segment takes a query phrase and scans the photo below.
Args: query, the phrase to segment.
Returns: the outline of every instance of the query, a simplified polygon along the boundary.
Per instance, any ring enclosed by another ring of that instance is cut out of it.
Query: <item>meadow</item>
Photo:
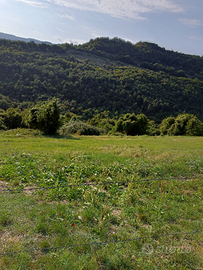
[[[61,269],[161,269],[202,269],[203,261],[203,185],[202,181],[203,169],[203,137],[143,136],[43,136],[35,131],[19,129],[0,133],[0,261],[0,269]]]

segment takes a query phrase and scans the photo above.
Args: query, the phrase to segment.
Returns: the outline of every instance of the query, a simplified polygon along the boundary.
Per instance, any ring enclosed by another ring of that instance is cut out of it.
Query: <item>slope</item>
[[[29,106],[29,102],[34,102],[47,99],[55,96],[59,98],[63,104],[64,111],[70,111],[79,114],[89,111],[110,111],[112,116],[118,116],[126,112],[144,113],[150,118],[159,122],[164,118],[170,115],[177,115],[184,112],[195,114],[203,120],[203,86],[202,67],[203,61],[202,57],[186,55],[168,51],[154,44],[140,43],[134,45],[124,41],[102,38],[91,41],[87,44],[76,46],[65,44],[59,46],[53,45],[18,42],[0,40],[0,67],[2,71],[0,75],[0,92],[3,96],[0,100],[0,107],[5,109],[11,105],[6,105],[6,98],[8,98],[18,106],[22,108]],[[188,69],[187,62],[191,63],[192,70]],[[167,66],[168,60],[172,65]]]

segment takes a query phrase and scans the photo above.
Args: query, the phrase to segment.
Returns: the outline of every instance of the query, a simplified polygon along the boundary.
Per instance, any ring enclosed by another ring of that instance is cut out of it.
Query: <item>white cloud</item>
[[[75,21],[75,18],[69,15],[65,14],[66,15],[59,15],[61,14],[57,15],[61,18],[68,19],[74,21]]]
[[[46,0],[47,2],[51,2],[55,4],[67,7],[81,10],[92,11],[108,14],[114,17],[124,18],[141,19],[146,19],[138,14],[140,14],[154,11],[183,12],[183,8],[172,0],[73,0]]]
[[[58,41],[56,42],[63,43],[67,43],[71,44],[72,43],[76,45],[86,43],[87,41],[88,40],[76,39],[63,39],[58,36],[55,36],[54,39]]]
[[[189,39],[196,40],[203,40],[203,37],[199,37],[194,35],[189,37],[191,38]]]
[[[68,34],[68,31],[65,31],[59,28],[56,28],[57,31]]]
[[[202,20],[197,19],[193,19],[183,18],[179,20],[183,23],[182,24],[190,26],[198,26],[203,25],[203,24]]]
[[[30,5],[34,7],[42,8],[46,8],[49,6],[41,1],[34,1],[30,0],[32,1],[28,0],[15,0],[18,2],[22,2]]]

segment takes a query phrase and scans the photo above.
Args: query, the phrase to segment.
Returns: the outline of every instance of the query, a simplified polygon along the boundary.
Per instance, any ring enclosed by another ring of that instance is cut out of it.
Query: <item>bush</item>
[[[128,113],[119,118],[118,122],[117,120],[115,131],[123,133],[127,135],[140,135],[147,134],[148,125],[148,121],[147,117],[143,114],[141,114],[136,116],[133,112],[132,114]]]
[[[56,100],[54,98],[52,101],[44,103],[45,104],[39,105],[31,109],[28,123],[31,128],[38,129],[44,133],[45,134],[50,135],[55,134],[58,129],[60,125],[60,114],[58,105]]]
[[[198,118],[194,116],[195,117],[193,117],[187,122],[186,129],[186,135],[193,136],[203,136],[203,124]]]
[[[175,117],[170,117],[163,119],[163,121],[161,122],[160,129],[161,135],[165,135],[169,132],[168,131],[170,128],[175,122]]]
[[[62,135],[76,134],[76,133],[80,135],[101,135],[103,134],[103,130],[98,128],[94,126],[89,125],[78,120],[76,121],[71,121],[67,124],[63,125],[59,130],[59,134]]]
[[[6,110],[4,117],[4,122],[5,126],[9,129],[14,129],[20,127],[21,127],[22,123],[22,113],[20,109],[18,108],[10,108]]]
[[[169,117],[163,120],[160,127],[160,130],[163,135],[167,134],[170,135],[179,135],[198,136],[202,136],[203,134],[203,123],[195,116],[191,114],[181,114],[176,117],[177,118],[171,117]]]
[[[5,125],[4,120],[0,115],[0,130],[6,130],[6,126]]]
[[[117,122],[113,119],[105,118],[100,118],[94,117],[90,119],[87,122],[87,124],[91,125],[96,126],[99,128],[103,129],[107,135],[108,134],[111,133],[114,127],[115,127],[115,122]]]
[[[156,121],[151,120],[148,122],[148,126],[147,133],[148,135],[153,136],[160,135],[160,131],[158,125],[154,122]]]

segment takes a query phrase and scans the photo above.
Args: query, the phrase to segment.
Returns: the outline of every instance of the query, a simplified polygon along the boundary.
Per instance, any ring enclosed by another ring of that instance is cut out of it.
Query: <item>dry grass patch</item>
[[[8,183],[4,181],[0,181],[0,193],[4,191],[8,188]]]
[[[114,209],[111,213],[113,215],[117,217],[119,217],[121,215],[122,211],[123,210],[118,209]]]
[[[11,232],[7,230],[1,233],[0,240],[0,253],[15,252],[19,252],[22,246],[23,239],[25,238],[25,235],[12,235],[12,232]]]
[[[166,152],[162,153],[154,157],[155,160],[160,160],[167,159],[171,158],[171,154],[167,153],[169,152]]]

